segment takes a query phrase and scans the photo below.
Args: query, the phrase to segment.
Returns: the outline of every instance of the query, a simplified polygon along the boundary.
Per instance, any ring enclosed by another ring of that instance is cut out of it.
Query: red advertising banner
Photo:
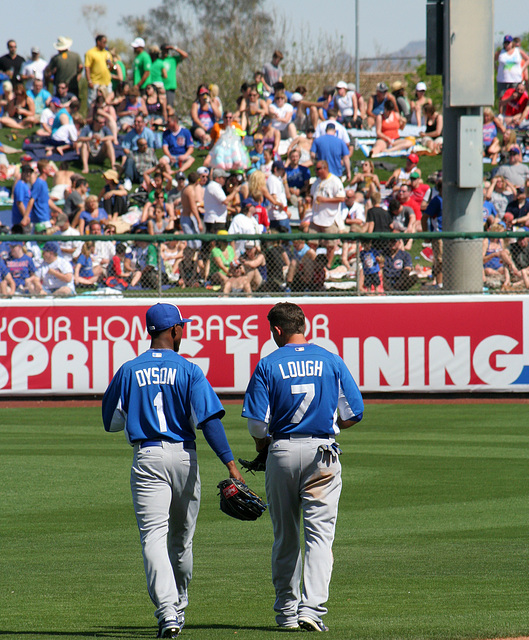
[[[444,296],[423,298],[316,298],[292,300],[304,308],[307,320],[307,339],[342,356],[363,391],[529,391],[529,302],[520,297],[476,297]],[[118,366],[149,348],[149,338],[145,328],[145,311],[158,300],[76,300],[3,301],[0,316],[0,395],[78,395],[103,393]],[[276,348],[271,338],[266,316],[275,299],[187,299],[172,301],[180,307],[183,316],[193,320],[187,326],[180,353],[201,367],[216,390],[223,392],[243,392],[258,360]]]

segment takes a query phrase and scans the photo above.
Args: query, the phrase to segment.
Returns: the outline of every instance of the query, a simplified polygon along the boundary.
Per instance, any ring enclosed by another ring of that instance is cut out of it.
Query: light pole
[[[360,75],[359,52],[359,6],[360,0],[355,0],[355,78],[356,88],[357,92],[361,92],[360,89]]]

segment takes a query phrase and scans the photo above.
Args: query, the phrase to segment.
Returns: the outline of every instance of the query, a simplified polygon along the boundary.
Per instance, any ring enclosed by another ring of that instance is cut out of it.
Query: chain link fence
[[[494,232],[459,233],[345,233],[337,234],[309,233],[269,233],[262,235],[203,234],[197,235],[176,234],[148,235],[143,233],[105,236],[0,236],[0,254],[14,279],[15,287],[2,291],[3,297],[54,295],[49,274],[62,269],[72,273],[76,296],[162,297],[175,298],[203,296],[257,297],[261,296],[398,295],[418,295],[452,293],[526,293],[529,289],[529,232]],[[20,269],[24,261],[14,248],[18,241],[24,243],[23,256],[31,256],[37,274]],[[74,249],[62,257],[43,250],[46,241],[58,242],[58,247]],[[29,286],[39,280],[41,287]]]

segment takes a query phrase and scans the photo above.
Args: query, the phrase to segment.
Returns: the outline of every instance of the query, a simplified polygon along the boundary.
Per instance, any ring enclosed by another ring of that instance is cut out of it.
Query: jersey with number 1
[[[129,442],[161,438],[177,441],[185,441],[194,440],[196,436],[195,427],[212,418],[222,418],[225,412],[218,398],[200,368],[173,351],[166,349],[150,349],[138,357],[122,365],[113,378],[103,398],[103,420],[106,431],[115,430],[112,424],[121,416]]]
[[[278,433],[317,435],[332,435],[339,431],[336,422],[338,408],[342,420],[361,419],[363,412],[363,400],[355,381],[341,358],[314,344],[288,344],[278,349],[259,362],[249,383],[244,400],[242,416],[269,424],[269,434]]]

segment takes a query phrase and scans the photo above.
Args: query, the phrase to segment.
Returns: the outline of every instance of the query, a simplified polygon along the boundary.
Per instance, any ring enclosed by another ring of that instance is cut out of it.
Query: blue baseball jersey
[[[35,273],[36,269],[32,259],[29,255],[25,255],[20,258],[14,258],[10,256],[7,258],[6,263],[7,267],[12,275],[17,287],[25,284],[25,280]]]
[[[336,422],[337,408],[343,420],[361,420],[364,407],[361,394],[351,374],[341,358],[316,344],[287,344],[261,360],[256,367],[246,391],[242,416],[269,424],[269,433],[294,433],[312,435],[331,435],[339,431]]]
[[[0,281],[2,281],[10,272],[5,262],[1,257],[0,259]]]
[[[200,368],[170,349],[150,349],[138,357],[124,364],[116,373],[103,397],[102,409],[105,431],[116,431],[124,427],[129,442],[164,438],[174,441],[185,441],[194,440],[196,436],[195,428],[212,418],[222,418],[225,412],[218,398]]]
[[[362,249],[360,253],[360,260],[362,264],[363,270],[365,274],[372,274],[380,272],[380,266],[377,259],[381,254],[377,249],[370,247],[372,248],[366,249]]]

